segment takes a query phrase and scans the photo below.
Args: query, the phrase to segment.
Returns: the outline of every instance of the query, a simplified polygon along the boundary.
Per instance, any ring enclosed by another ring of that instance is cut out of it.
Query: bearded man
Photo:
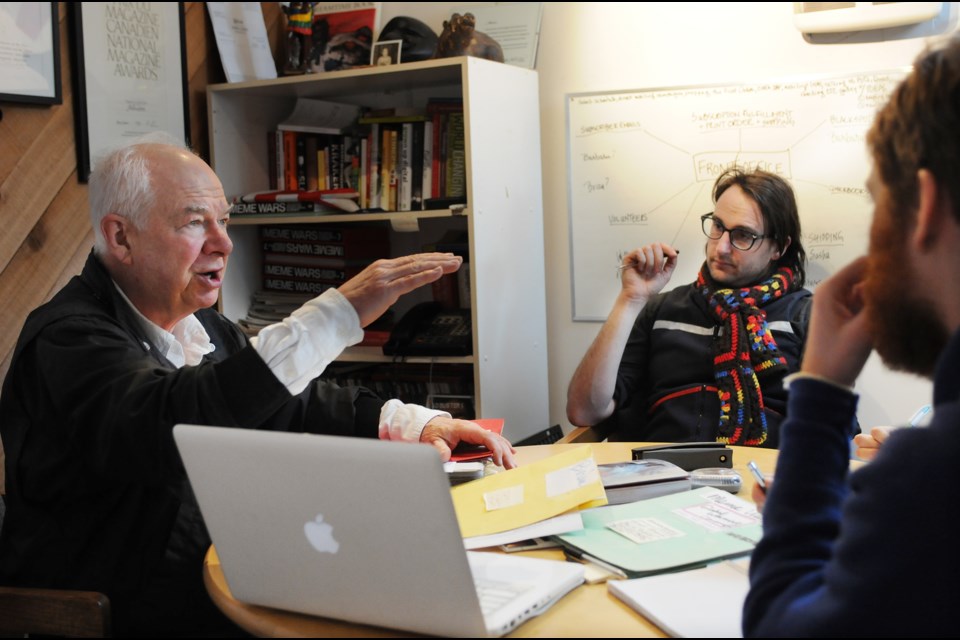
[[[776,475],[764,507],[764,535],[751,558],[749,592],[744,607],[743,628],[745,636],[903,637],[956,635],[955,608],[960,596],[960,552],[956,544],[960,480],[960,293],[950,275],[960,270],[960,39],[955,37],[919,56],[911,72],[877,114],[867,139],[874,166],[867,184],[875,205],[868,253],[820,285],[815,296],[808,339],[800,373],[791,380],[787,420],[783,423]],[[927,428],[893,430],[869,465],[850,473],[848,438],[858,398],[851,390],[873,348],[889,366],[933,378],[934,416]]]

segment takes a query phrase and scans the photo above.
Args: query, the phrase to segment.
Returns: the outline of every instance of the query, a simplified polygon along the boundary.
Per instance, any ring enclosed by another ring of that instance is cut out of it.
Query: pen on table
[[[627,263],[619,265],[617,268],[617,271],[621,271],[625,269],[633,267],[637,265],[637,261],[632,261]],[[674,252],[678,255],[679,255],[679,249]]]
[[[923,419],[929,414],[932,409],[931,405],[927,404],[929,405],[924,405],[917,410],[909,420],[909,426],[914,427],[919,426]]]
[[[758,486],[763,494],[767,494],[767,487],[765,478],[754,461],[750,460],[747,464],[747,467],[754,477]]]
[[[567,558],[582,562],[587,562],[595,565],[613,574],[623,578],[629,578],[624,570],[616,566],[594,557],[581,551],[564,547],[563,552]]]

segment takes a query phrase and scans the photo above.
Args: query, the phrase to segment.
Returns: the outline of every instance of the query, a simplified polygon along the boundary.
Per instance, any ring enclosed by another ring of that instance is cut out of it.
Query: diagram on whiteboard
[[[802,227],[802,240],[808,256],[807,287],[813,289],[821,280],[866,251],[872,207],[865,185],[871,166],[864,138],[876,112],[908,69],[748,84],[568,95],[569,194],[574,320],[605,320],[620,287],[617,267],[626,253],[650,242],[665,242],[681,250],[678,265],[668,288],[693,282],[703,262],[705,241],[699,217],[713,210],[711,190],[717,176],[732,165],[776,173],[788,180],[796,192]]]

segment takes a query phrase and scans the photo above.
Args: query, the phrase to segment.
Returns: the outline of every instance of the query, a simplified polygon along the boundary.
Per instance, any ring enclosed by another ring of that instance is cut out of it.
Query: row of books
[[[318,133],[278,129],[267,136],[268,160],[270,189],[301,190],[316,190],[357,189],[360,157],[357,147],[358,137],[351,135]]]
[[[466,201],[466,163],[463,107],[462,100],[434,98],[428,101],[422,112],[387,115],[382,112],[367,112],[343,131],[324,125],[310,126],[303,104],[318,105],[313,122],[325,122],[329,119],[320,108],[334,108],[337,104],[307,99],[299,100],[292,117],[299,111],[301,115],[294,125],[288,119],[267,135],[270,190],[323,191],[344,189],[356,192],[359,210],[407,211],[431,208],[431,200]]]
[[[239,322],[248,333],[254,334],[263,326],[281,320],[307,300],[342,284],[356,275],[375,260],[390,255],[390,241],[388,229],[380,225],[352,225],[340,227],[321,224],[287,225],[259,225],[259,237],[261,253],[261,289],[253,294],[247,316]]]

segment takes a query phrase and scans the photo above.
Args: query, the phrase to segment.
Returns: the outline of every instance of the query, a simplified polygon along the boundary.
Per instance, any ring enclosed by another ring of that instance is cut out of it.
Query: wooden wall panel
[[[65,3],[59,3],[62,105],[46,106],[0,103],[0,267],[0,297],[4,302],[0,310],[0,380],[6,376],[13,347],[27,314],[37,306],[47,300],[81,269],[93,243],[93,234],[90,228],[86,185],[77,182],[70,37]],[[204,2],[184,2],[190,127],[193,146],[203,158],[209,158],[206,95],[206,84],[225,81],[214,36]],[[261,7],[275,53],[283,35],[283,18],[277,2],[263,2]],[[0,442],[0,494],[3,493],[2,446]]]

